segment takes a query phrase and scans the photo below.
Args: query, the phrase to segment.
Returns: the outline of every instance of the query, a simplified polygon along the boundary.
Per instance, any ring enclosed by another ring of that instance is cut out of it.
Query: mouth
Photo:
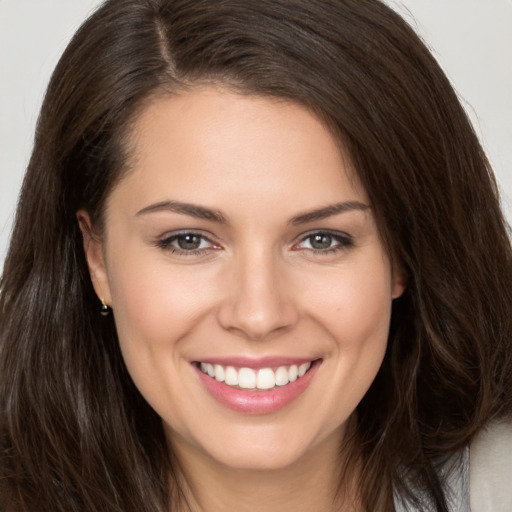
[[[287,365],[271,368],[273,367],[256,368],[228,366],[202,362],[198,363],[198,367],[202,372],[218,382],[222,382],[231,387],[244,390],[271,390],[277,387],[285,386],[303,377],[311,367],[313,361],[309,361],[304,363]]]
[[[218,403],[236,412],[248,414],[267,414],[276,412],[295,402],[309,386],[322,363],[322,359],[282,360],[253,361],[241,360],[218,360],[198,361],[192,363],[204,388]]]

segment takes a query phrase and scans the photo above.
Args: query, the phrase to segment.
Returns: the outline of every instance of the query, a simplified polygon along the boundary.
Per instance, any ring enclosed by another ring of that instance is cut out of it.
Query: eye
[[[185,251],[196,250],[208,245],[207,240],[203,237],[199,235],[192,233],[189,233],[176,236],[174,242],[177,247]]]
[[[215,244],[202,234],[193,232],[183,232],[179,233],[176,233],[162,240],[158,240],[158,246],[171,252],[186,255],[195,255],[211,249],[219,249],[220,247]]]
[[[317,233],[307,237],[305,241],[312,248],[316,250],[322,250],[327,249],[331,247],[334,239],[330,234],[322,233]]]
[[[318,253],[328,253],[344,249],[353,245],[352,237],[347,234],[336,232],[336,233],[325,231],[315,231],[317,232],[310,233],[304,236],[299,243],[294,246],[294,249],[303,250],[309,250]]]

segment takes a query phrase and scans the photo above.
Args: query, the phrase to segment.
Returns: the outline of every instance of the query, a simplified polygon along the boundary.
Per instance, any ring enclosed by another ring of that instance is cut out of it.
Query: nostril
[[[298,314],[292,307],[280,305],[274,306],[268,304],[257,307],[248,307],[248,305],[239,303],[232,304],[224,304],[218,313],[218,319],[221,326],[228,331],[252,340],[258,341],[282,332],[287,330],[297,323]]]

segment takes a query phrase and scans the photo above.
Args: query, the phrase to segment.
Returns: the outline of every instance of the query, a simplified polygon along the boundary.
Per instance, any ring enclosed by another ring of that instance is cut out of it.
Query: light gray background
[[[512,216],[512,0],[386,0],[395,8],[415,27],[434,53],[452,81],[472,119],[493,164],[502,192],[503,205],[510,223]],[[18,192],[31,149],[36,118],[50,74],[69,39],[87,15],[101,0],[0,0],[0,269],[5,256]]]

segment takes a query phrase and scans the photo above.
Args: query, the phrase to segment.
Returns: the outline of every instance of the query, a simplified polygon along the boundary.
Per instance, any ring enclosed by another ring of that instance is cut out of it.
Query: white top
[[[496,422],[480,433],[471,446],[470,457],[470,492],[471,512],[512,512],[512,422]]]
[[[512,512],[512,422],[500,421],[491,424],[480,432],[470,447],[465,449],[449,458],[441,467],[440,476],[445,483],[445,494],[450,512]],[[395,494],[395,506],[396,512],[418,512],[418,508],[412,505],[409,500]],[[429,498],[420,495],[420,512],[434,512],[435,508]]]

